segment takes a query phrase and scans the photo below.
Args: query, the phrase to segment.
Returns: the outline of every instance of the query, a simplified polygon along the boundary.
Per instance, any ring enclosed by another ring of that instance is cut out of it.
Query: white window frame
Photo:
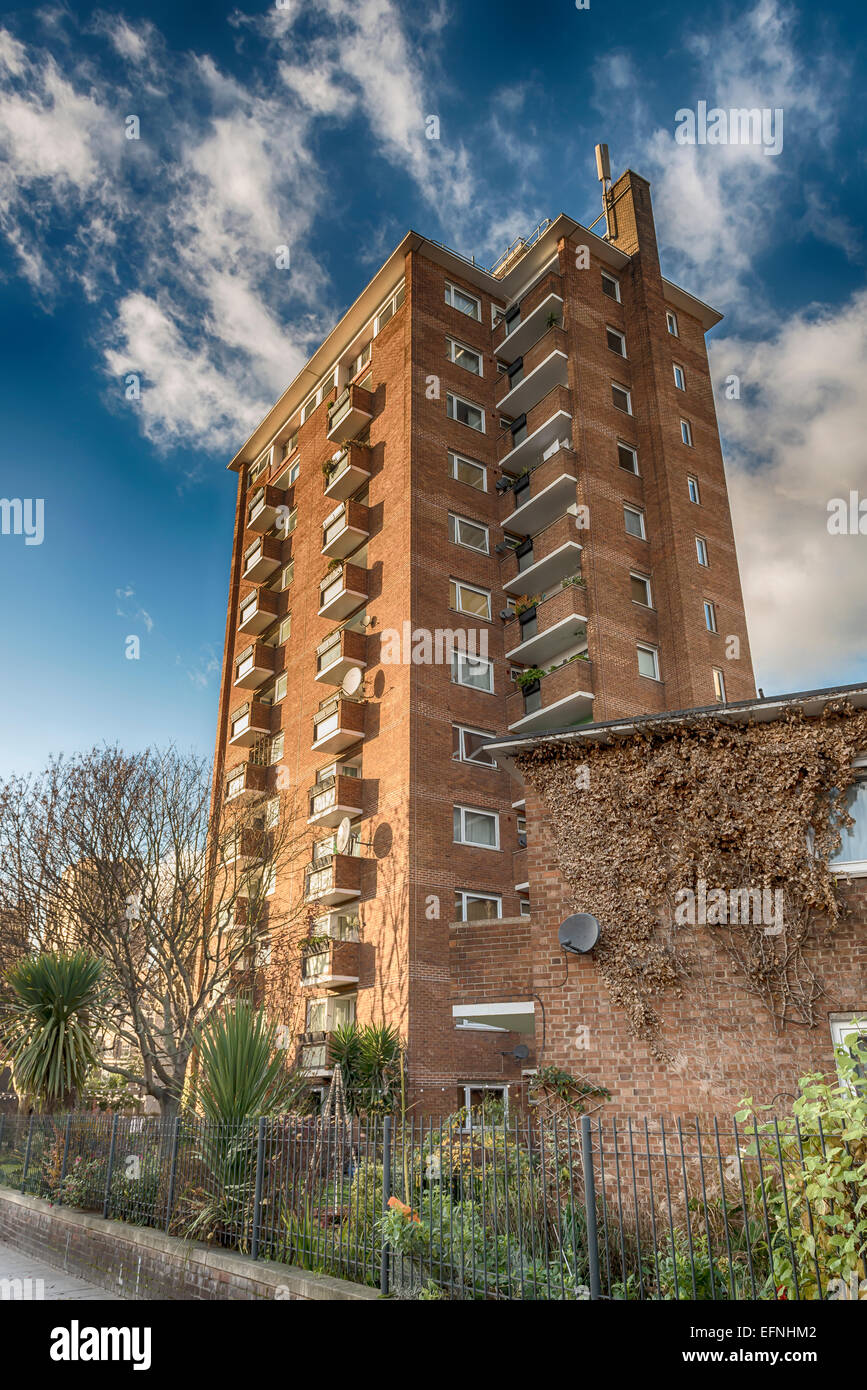
[[[724,671],[718,667],[712,667],[715,699],[720,702],[725,703],[727,700]]]
[[[491,592],[476,585],[450,577],[449,584],[455,586],[455,602],[456,606],[452,607],[451,598],[451,591],[449,597],[449,606],[450,610],[479,621],[491,621]],[[487,618],[480,614],[460,607],[461,591],[466,590],[484,597],[487,602]]]
[[[623,504],[624,520],[624,528],[626,532],[631,538],[647,540],[646,529],[645,514],[643,510],[637,507],[625,503]],[[628,512],[639,517],[641,526],[641,532],[640,536],[635,536],[626,526],[626,516]]]
[[[606,342],[608,349],[623,359],[627,358],[626,334],[610,325],[606,324]],[[618,351],[617,349],[612,347],[608,339],[609,334],[618,339],[622,350]]]
[[[667,331],[676,338],[679,338],[679,330],[677,316],[675,312],[670,310],[666,310],[666,317]]]
[[[709,554],[707,541],[703,536],[696,535],[695,539],[696,543],[696,548],[697,560],[700,566],[704,568],[709,568]]]
[[[502,895],[485,891],[478,891],[455,889],[455,898],[461,898],[460,915],[456,920],[464,923],[469,922],[476,922],[495,921],[502,918]],[[468,900],[490,902],[497,904],[497,912],[495,917],[469,919],[466,914]]]
[[[867,877],[867,860],[836,860],[830,859],[828,866],[831,873],[855,877]],[[858,777],[856,785],[867,787],[867,758],[859,757],[854,760],[854,767],[862,774]]]
[[[446,398],[447,412],[447,417],[457,423],[461,423],[464,427],[471,428],[478,433],[486,434],[486,413],[483,407],[477,403],[461,396],[457,393],[449,391]],[[460,419],[456,413],[456,408],[458,404],[465,406],[479,413],[481,422],[479,426],[473,425],[468,421]]]
[[[686,391],[685,376],[685,369],[678,363],[673,363],[673,370],[675,386],[677,390]]]
[[[445,285],[445,300],[446,304],[476,321],[481,322],[481,311],[482,303],[481,299],[453,283],[446,280]],[[456,303],[454,297],[457,293],[467,300],[475,303],[477,311],[474,315],[460,305]]]
[[[475,491],[487,493],[487,466],[456,451],[448,450],[451,478],[465,486],[470,486]],[[480,470],[482,487],[477,487],[465,479],[458,476],[458,463]]]
[[[703,600],[703,606],[706,628],[708,632],[714,634],[718,633],[715,602],[708,600]]]
[[[698,478],[694,475],[687,475],[688,489],[689,500],[695,505],[701,505],[701,499],[700,484]]]
[[[446,340],[447,346],[447,357],[450,362],[480,379],[484,377],[484,360],[482,352],[459,340],[447,336]],[[470,354],[479,363],[477,371],[458,360],[456,355],[458,351]]]
[[[644,679],[651,679],[660,682],[660,676],[659,653],[657,648],[649,644],[640,642],[636,644],[637,652],[643,652],[651,654],[653,659],[654,674],[651,677],[641,670],[639,664],[639,676]]]
[[[281,620],[278,631],[278,645],[281,645],[288,641],[291,635],[291,630],[292,618],[290,613]]]
[[[475,767],[481,767],[496,770],[498,766],[496,760],[489,754],[491,761],[487,762],[478,760],[477,758],[466,756],[464,734],[472,734],[490,739],[494,738],[495,734],[490,731],[457,723],[452,723],[452,730],[458,732],[458,754],[452,753],[452,760],[468,763]]]
[[[614,302],[621,303],[620,283],[619,280],[608,272],[602,270],[601,275],[601,279],[604,284],[606,280],[614,286],[615,291],[615,295],[607,295],[604,289],[602,291],[606,298],[612,299]]]
[[[681,436],[683,444],[688,447],[693,447],[693,438],[691,422],[681,417],[680,422]]]
[[[451,542],[478,554],[490,555],[490,534],[489,527],[485,524],[449,511],[448,515],[449,525],[449,537]],[[480,547],[468,543],[460,539],[460,529],[462,524],[475,527],[484,533],[484,545]]]
[[[455,650],[452,654],[451,677],[452,683],[482,693],[495,693],[494,664],[489,658],[474,656]],[[490,675],[490,686],[483,686],[459,679],[460,673],[470,664],[476,667],[484,667]]]
[[[611,395],[612,403],[618,410],[631,416],[633,415],[631,395],[631,389],[626,387],[622,383],[611,381]],[[626,409],[618,404],[614,397],[615,390],[623,393],[626,397]]]
[[[619,439],[616,441],[618,452],[618,465],[623,471],[628,472],[633,476],[640,476],[638,464],[638,449]],[[620,460],[620,449],[627,451],[631,456],[634,466],[632,469],[625,468]]]
[[[459,813],[460,818],[459,837],[454,839],[453,843],[476,849],[488,850],[494,852],[500,852],[500,834],[499,813],[490,809],[471,806],[456,802],[453,807],[453,836],[454,834],[454,813]],[[467,814],[483,816],[494,821],[495,840],[493,844],[488,844],[471,841],[466,838],[466,818]]]
[[[846,1038],[854,1033],[860,1038],[867,1039],[867,1012],[862,1008],[854,1008],[848,1013],[836,1013],[829,1015],[829,1025],[832,1044],[836,1061],[839,1052],[845,1050],[851,1053],[851,1049],[846,1047]],[[838,1076],[842,1078],[838,1064]],[[859,1046],[859,1052],[863,1051]]]
[[[632,601],[640,606],[644,606],[649,608],[653,608],[652,597],[652,590],[650,577],[640,572],[630,571],[630,580],[636,580],[642,583],[645,587],[646,600],[636,600],[633,596]]]
[[[273,702],[277,703],[284,699],[287,693],[288,673],[284,671],[278,675],[275,682]]]

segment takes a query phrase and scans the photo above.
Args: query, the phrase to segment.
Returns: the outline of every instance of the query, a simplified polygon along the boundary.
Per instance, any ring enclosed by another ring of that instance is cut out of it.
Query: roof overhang
[[[701,322],[704,332],[708,331],[723,320],[723,314],[717,311],[673,282],[663,277],[662,282],[666,299],[677,308],[697,319]]]

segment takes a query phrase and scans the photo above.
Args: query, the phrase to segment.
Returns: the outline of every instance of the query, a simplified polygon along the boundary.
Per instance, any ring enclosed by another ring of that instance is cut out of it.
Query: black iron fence
[[[505,1122],[374,1118],[343,1123],[291,1116],[217,1125],[186,1114],[173,1120],[76,1114],[65,1116],[0,1116],[0,1183],[68,1206],[369,1284],[393,1295],[417,1298],[544,1300],[811,1299],[867,1296],[867,1236],[861,1235],[866,1163],[852,1163],[852,1136],[717,1123],[617,1122],[607,1118],[521,1119]],[[850,1159],[830,1198],[819,1179],[824,1164],[839,1170],[841,1154]]]

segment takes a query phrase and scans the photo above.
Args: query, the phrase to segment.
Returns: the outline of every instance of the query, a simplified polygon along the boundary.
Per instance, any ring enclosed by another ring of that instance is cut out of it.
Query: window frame
[[[697,563],[703,568],[710,568],[708,543],[705,537],[695,534]]]
[[[613,406],[621,412],[633,417],[632,401],[631,394],[631,388],[627,387],[619,382],[611,381],[611,398]],[[615,391],[620,391],[625,395],[627,403],[625,407],[618,405],[614,395]]]
[[[692,448],[694,444],[691,422],[684,418],[680,418],[681,439],[684,446]]]
[[[492,852],[500,852],[501,846],[499,812],[480,807],[467,805],[463,803],[453,803],[453,843],[474,849],[480,849]],[[466,816],[468,814],[483,816],[492,820],[494,824],[494,844],[487,844],[471,841],[465,838]],[[461,838],[454,838],[454,812],[459,813]]]
[[[482,693],[495,693],[494,664],[492,659],[453,650],[450,673],[451,683]],[[490,683],[488,687],[478,685],[458,679],[459,672],[466,667],[468,663],[474,663],[478,666],[484,665],[490,676]]]
[[[719,667],[712,667],[715,700],[720,703],[727,703],[727,697],[725,681],[725,675],[723,669]]]
[[[614,302],[621,303],[620,280],[609,272],[602,270],[600,273],[603,286],[606,280],[614,286],[616,292],[612,295],[607,293],[603,287],[602,292],[604,296]]]
[[[647,540],[646,523],[645,513],[643,509],[629,503],[623,503],[624,523],[625,532],[633,539],[638,539]],[[626,527],[626,515],[629,513],[638,516],[640,520],[641,534],[637,535]]]
[[[684,392],[686,391],[685,370],[680,363],[673,363],[673,369],[675,388]]]
[[[449,538],[450,542],[477,554],[490,555],[490,527],[486,524],[450,511],[448,515],[449,529]],[[484,533],[484,546],[480,547],[469,544],[459,538],[461,523],[478,528]]]
[[[628,444],[624,441],[618,439],[616,442],[618,453],[618,465],[623,471],[628,473],[632,476],[640,476],[638,461],[638,451],[636,447]],[[620,450],[624,450],[629,453],[634,464],[634,468],[626,468],[620,458]]]
[[[840,860],[829,858],[828,867],[831,872],[849,877],[867,877],[867,859],[857,860]],[[853,760],[853,765],[857,773],[856,780],[852,785],[854,789],[864,788],[867,798],[867,758],[859,757]]]
[[[474,584],[450,576],[449,611],[459,613],[463,616],[470,617],[477,621],[492,622],[492,595],[491,591]],[[460,601],[460,592],[463,588],[486,598],[487,604],[487,616],[485,617],[475,612],[465,610],[459,606],[452,606],[451,585],[455,585],[455,600],[458,605]]]
[[[462,923],[473,922],[494,922],[502,919],[503,913],[503,902],[502,895],[484,890],[470,890],[454,889],[455,899],[461,898],[460,915],[454,919]],[[498,909],[496,916],[490,917],[469,918],[466,914],[468,899],[487,902],[494,902]]]
[[[626,361],[628,355],[627,351],[626,336],[624,332],[610,325],[606,324],[605,328],[606,332],[606,341],[608,349]],[[609,340],[609,335],[615,337],[619,340],[621,350],[612,346]]]
[[[671,310],[666,310],[666,321],[668,333],[679,340],[679,327],[676,313]]]
[[[705,599],[703,602],[703,608],[707,633],[718,634],[716,607],[714,601]]]
[[[641,642],[636,642],[636,652],[642,652],[649,653],[653,656],[654,674],[649,675],[640,669],[640,660],[638,667],[638,673],[641,678],[654,680],[661,683],[659,655],[658,648],[649,643]]]
[[[641,600],[635,598],[631,591],[632,589],[632,582],[630,585],[631,601],[639,606],[643,606],[649,609],[653,609],[651,578],[641,572],[631,571],[629,573],[630,581],[636,581],[642,583],[645,587],[645,599]]]
[[[699,480],[697,476],[687,474],[688,492],[688,496],[691,503],[695,505],[701,505],[701,493]]]
[[[445,280],[445,303],[468,318],[478,322],[482,321],[482,299],[476,296],[450,281]],[[478,313],[472,314],[455,302],[453,297],[456,293],[475,303]]]
[[[484,356],[481,351],[453,337],[446,335],[447,353],[447,358],[452,364],[457,366],[480,379],[484,378]],[[473,356],[478,362],[478,372],[456,359],[455,350],[459,350]]]
[[[484,407],[464,397],[453,391],[446,391],[446,406],[447,418],[468,428],[472,428],[477,433],[486,434],[486,412]],[[479,413],[481,421],[479,426],[473,425],[467,420],[461,420],[454,410],[458,403]]]
[[[487,493],[488,469],[486,465],[453,450],[447,450],[450,467],[450,475],[451,479],[471,488],[475,491]],[[458,462],[480,470],[482,477],[482,486],[478,487],[464,478],[459,477],[457,473]]]
[[[452,751],[452,760],[478,767],[482,767],[497,771],[498,765],[496,759],[489,755],[491,761],[481,761],[477,758],[465,756],[464,734],[472,734],[489,739],[496,737],[495,733],[456,722],[452,722],[453,744],[454,742],[454,732],[458,733],[458,752]]]

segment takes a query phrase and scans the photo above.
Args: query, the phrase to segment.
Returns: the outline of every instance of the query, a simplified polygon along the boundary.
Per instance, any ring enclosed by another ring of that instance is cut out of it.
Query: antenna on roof
[[[611,179],[609,149],[607,144],[602,143],[595,146],[597,176],[602,186],[602,197],[604,214],[606,219],[606,239],[611,240],[616,238],[616,222],[613,202],[610,197]]]

